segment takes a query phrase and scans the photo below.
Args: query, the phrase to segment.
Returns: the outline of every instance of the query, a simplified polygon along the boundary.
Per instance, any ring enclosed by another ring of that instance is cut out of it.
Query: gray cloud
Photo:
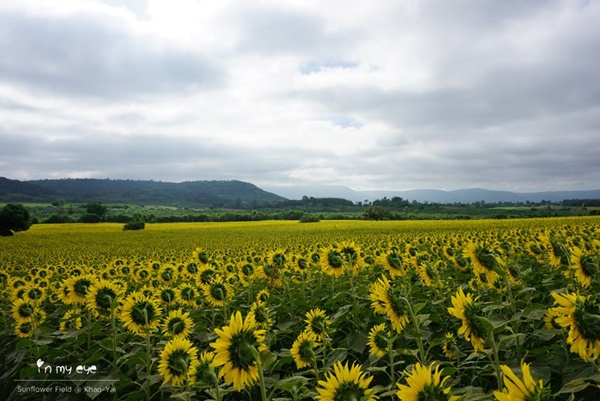
[[[210,88],[219,85],[223,78],[217,64],[206,57],[155,44],[150,37],[144,37],[131,31],[125,22],[116,18],[84,14],[75,16],[46,18],[25,15],[14,12],[0,13],[0,48],[5,55],[11,55],[0,59],[0,82],[14,82],[35,90],[41,89],[64,96],[109,97],[153,94],[194,90],[200,88]]]

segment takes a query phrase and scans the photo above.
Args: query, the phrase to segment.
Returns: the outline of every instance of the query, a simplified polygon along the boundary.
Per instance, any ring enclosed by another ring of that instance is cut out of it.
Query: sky
[[[291,0],[287,1],[223,0],[5,0],[0,7],[0,176],[22,180],[54,178],[99,178],[173,181],[214,180],[240,180],[267,187],[315,184],[343,185],[359,190],[459,189],[475,187],[526,192],[600,188],[600,1],[444,0]]]

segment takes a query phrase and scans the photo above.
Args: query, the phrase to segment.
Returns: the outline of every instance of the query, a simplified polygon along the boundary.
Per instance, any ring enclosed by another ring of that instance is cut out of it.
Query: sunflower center
[[[172,269],[168,268],[161,273],[161,278],[165,281],[171,281],[173,278],[173,273]]]
[[[386,350],[388,345],[388,341],[384,333],[385,332],[379,331],[374,337],[374,343],[379,350]]]
[[[388,295],[389,304],[393,312],[398,316],[403,316],[405,313],[404,304],[400,298],[399,290],[395,288],[390,288],[387,295]]]
[[[358,401],[362,400],[365,395],[365,390],[357,383],[352,381],[350,382],[342,382],[336,390],[333,399],[335,401]]]
[[[581,306],[576,308],[573,317],[577,323],[577,327],[585,340],[592,341],[600,341],[600,308],[590,300],[585,300]]]
[[[449,395],[444,393],[444,389],[441,386],[432,384],[433,383],[427,383],[423,388],[423,390],[418,393],[417,397],[417,401],[447,401],[451,398]]]
[[[174,335],[175,335],[179,334],[183,332],[185,328],[185,321],[179,317],[175,317],[171,319],[170,319],[167,326],[168,326],[168,331]]]
[[[242,271],[244,275],[249,276],[253,274],[254,273],[254,269],[252,265],[250,264],[246,264],[242,267]]]
[[[314,334],[320,335],[324,334],[326,330],[326,324],[325,319],[321,316],[315,316],[310,323],[311,330],[312,330]]]
[[[198,252],[198,259],[204,264],[208,263],[208,254],[204,252],[200,252],[199,254]]]
[[[34,287],[29,290],[27,294],[29,298],[29,299],[34,300],[40,299],[43,294],[42,290],[36,287]]]
[[[90,280],[83,278],[85,279],[78,279],[74,285],[74,292],[78,295],[84,298],[91,284]]]
[[[485,338],[486,331],[479,319],[477,319],[477,316],[480,311],[480,306],[473,304],[467,304],[464,309],[464,314],[469,328],[474,335],[479,338]]]
[[[195,263],[191,263],[187,265],[187,271],[192,274],[193,274],[197,273],[198,269],[198,267]]]
[[[595,263],[590,255],[583,255],[581,258],[580,262],[581,266],[581,270],[586,277],[591,277],[597,272],[598,268],[597,264]]]
[[[254,312],[255,316],[255,320],[259,323],[262,324],[267,322],[269,318],[268,314],[264,307],[260,306],[262,307],[257,307]]]
[[[167,303],[172,302],[175,298],[175,292],[171,289],[169,288],[162,291],[161,290],[161,295],[160,295],[162,300]]]
[[[308,263],[307,263],[306,259],[302,258],[300,258],[297,263],[298,268],[302,270],[304,270],[308,267]]]
[[[32,316],[34,311],[32,305],[26,303],[19,305],[18,312],[19,316],[23,318],[28,318]]]
[[[341,256],[338,252],[332,250],[328,252],[327,257],[329,266],[333,268],[339,268],[343,266],[343,260]]]
[[[303,362],[310,363],[312,360],[314,356],[314,352],[313,347],[314,345],[312,341],[304,341],[300,344],[298,352],[300,357],[300,358]]]
[[[194,289],[190,287],[183,287],[185,288],[181,289],[181,298],[187,301],[190,301],[194,299],[195,293]]]
[[[188,368],[188,364],[189,356],[187,352],[182,349],[178,349],[170,354],[168,358],[168,367],[172,375],[177,376],[184,375]]]
[[[138,325],[146,325],[153,321],[156,316],[156,312],[154,306],[150,302],[146,301],[142,301],[137,303],[132,307],[131,312],[131,317],[132,321]]]
[[[226,287],[222,284],[218,283],[214,283],[210,288],[210,292],[212,297],[217,300],[224,300],[226,296]]]
[[[111,304],[116,297],[116,293],[112,289],[108,288],[102,288],[98,290],[95,298],[96,304],[99,308],[107,310],[111,308]]]
[[[402,269],[403,265],[402,258],[398,255],[395,253],[391,253],[393,254],[387,255],[387,261],[390,267],[394,269],[398,270]]]
[[[203,284],[207,284],[211,282],[213,277],[215,274],[214,270],[208,269],[202,272],[200,276],[200,279]]]
[[[273,264],[280,266],[282,266],[285,264],[286,260],[285,256],[284,255],[280,253],[276,253],[272,258]]]
[[[239,368],[240,367],[246,370],[255,362],[252,353],[252,348],[257,344],[255,336],[252,332],[246,330],[243,330],[232,336],[230,345],[228,349],[231,361],[235,368]]]

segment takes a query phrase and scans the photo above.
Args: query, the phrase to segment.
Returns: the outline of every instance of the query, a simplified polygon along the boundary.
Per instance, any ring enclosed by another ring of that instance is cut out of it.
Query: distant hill
[[[329,185],[320,185],[306,186],[294,186],[266,187],[265,189],[290,199],[300,199],[304,196],[321,197],[341,197],[356,202],[367,200],[371,201],[385,197],[390,198],[396,196],[412,201],[442,203],[472,203],[482,201],[487,203],[508,202],[539,202],[543,200],[557,202],[569,199],[600,199],[600,190],[533,192],[523,193],[507,191],[490,190],[477,188],[448,191],[428,189],[399,191],[357,191],[344,186]]]
[[[229,181],[194,181],[178,183],[153,181],[94,179],[54,179],[27,181],[12,180],[0,176],[0,202],[52,202],[60,198],[70,203],[100,202],[107,203],[128,203],[173,206],[204,207],[247,207],[275,201],[285,200],[285,198],[265,191],[249,183],[235,180]]]

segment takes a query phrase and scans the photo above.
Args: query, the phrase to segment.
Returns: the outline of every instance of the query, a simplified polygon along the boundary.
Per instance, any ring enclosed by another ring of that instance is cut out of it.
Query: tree
[[[90,223],[95,223],[103,221],[108,210],[107,206],[104,205],[100,202],[96,202],[94,203],[88,203],[86,206],[86,213],[81,217],[80,221]]]
[[[381,220],[388,219],[390,216],[390,212],[388,209],[381,206],[371,206],[364,211],[364,218],[370,220]]]
[[[28,230],[32,223],[29,211],[21,204],[7,204],[0,212],[0,236],[10,236],[19,231],[24,231]]]

